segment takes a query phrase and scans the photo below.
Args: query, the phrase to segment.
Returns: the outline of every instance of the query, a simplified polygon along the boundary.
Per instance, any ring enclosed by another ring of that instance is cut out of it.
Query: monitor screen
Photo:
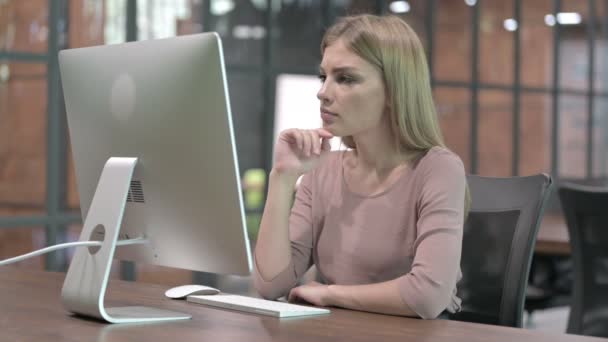
[[[221,43],[218,35],[213,32],[165,39],[65,50],[60,53],[59,60],[82,215],[86,219],[104,166],[110,157],[137,158],[118,239],[144,237],[149,243],[116,248],[116,257],[124,260],[214,273],[246,275],[251,271],[252,263],[245,223],[229,99]]]

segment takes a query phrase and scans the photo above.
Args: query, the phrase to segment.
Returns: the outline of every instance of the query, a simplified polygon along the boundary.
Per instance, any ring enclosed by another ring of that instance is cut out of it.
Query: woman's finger
[[[302,149],[304,156],[309,157],[311,156],[312,140],[309,130],[304,130],[302,131],[303,141],[303,147]]]
[[[326,138],[332,138],[333,136],[333,134],[327,130],[323,128],[318,128],[320,129],[316,129],[317,134],[321,137]]]
[[[282,140],[288,143],[289,145],[294,146],[300,146],[298,145],[302,143],[301,142],[298,136],[298,129],[289,129],[282,131],[280,135],[279,140]]]
[[[316,130],[312,130],[308,132],[310,132],[312,143],[312,152],[316,155],[320,155],[321,151],[321,144],[320,137]]]
[[[287,301],[289,302],[293,302],[295,300],[296,296],[295,291],[296,293],[296,289],[295,288],[291,290],[288,295]]]
[[[294,131],[294,136],[296,144],[295,145],[300,152],[303,149],[304,145],[303,135],[301,131],[302,130],[296,129]]]
[[[326,152],[331,150],[330,138],[324,138],[326,137],[322,138],[321,148],[322,152]]]
[[[304,156],[309,157],[314,154],[319,155],[324,151],[329,151],[330,149],[328,139],[334,136],[329,131],[322,129],[290,129],[286,130],[281,133],[281,138],[293,146]]]

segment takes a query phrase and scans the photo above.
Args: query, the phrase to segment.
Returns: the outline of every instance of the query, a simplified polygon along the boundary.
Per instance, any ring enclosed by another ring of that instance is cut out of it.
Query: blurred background
[[[463,159],[468,173],[500,177],[548,173],[557,181],[568,179],[602,179],[608,172],[608,58],[608,0],[414,0],[404,1],[366,0],[0,0],[0,260],[59,242],[78,239],[82,221],[68,136],[56,53],[62,49],[168,37],[217,30],[223,41],[239,161],[251,239],[255,240],[260,213],[263,209],[266,175],[270,167],[277,124],[289,126],[289,119],[306,113],[296,113],[299,102],[317,108],[315,94],[318,83],[314,83],[320,61],[319,45],[323,32],[341,15],[364,13],[400,15],[418,33],[427,52],[435,101],[447,145]],[[568,268],[568,236],[558,202],[554,195],[544,215],[534,263],[550,260],[551,265],[540,269]],[[216,278],[209,275],[159,267],[117,263],[112,276],[173,285]],[[59,252],[20,263],[18,267],[63,271],[69,263],[71,252]],[[569,286],[566,277],[563,293],[568,294]],[[318,118],[318,111],[311,111],[311,117]]]

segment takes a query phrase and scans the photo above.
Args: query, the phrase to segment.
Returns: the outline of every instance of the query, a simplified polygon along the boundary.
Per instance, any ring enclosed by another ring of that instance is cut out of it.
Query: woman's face
[[[336,136],[354,136],[374,130],[381,129],[386,107],[386,97],[383,79],[378,69],[348,49],[340,39],[326,47],[320,67],[320,77],[322,84],[317,96],[320,100],[323,127]]]

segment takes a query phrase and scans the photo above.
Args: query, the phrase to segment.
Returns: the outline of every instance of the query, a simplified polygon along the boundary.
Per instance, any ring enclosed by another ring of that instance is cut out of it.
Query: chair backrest
[[[461,264],[463,277],[458,286],[458,294],[462,299],[462,309],[459,313],[450,315],[450,319],[515,327],[521,327],[526,289],[529,271],[539,225],[552,182],[550,176],[543,174],[533,176],[502,178],[483,177],[472,175],[467,176],[472,201],[470,212],[464,227],[463,246]]]
[[[559,195],[563,211],[565,215],[572,249],[574,281],[570,315],[567,331],[568,333],[608,337],[608,186],[600,187],[569,183],[562,183],[559,187]]]

